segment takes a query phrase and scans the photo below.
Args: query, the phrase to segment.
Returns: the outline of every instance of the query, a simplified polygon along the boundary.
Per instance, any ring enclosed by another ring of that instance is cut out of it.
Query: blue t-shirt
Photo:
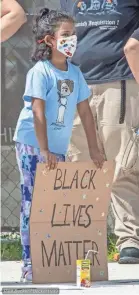
[[[77,104],[85,100],[89,97],[91,93],[79,68],[68,61],[68,71],[62,71],[56,68],[48,61],[38,61],[34,67],[30,69],[27,75],[25,91],[23,98],[24,100],[24,107],[20,114],[16,128],[14,136],[14,141],[26,144],[35,147],[39,148],[39,144],[35,133],[34,122],[32,108],[32,97],[44,100],[46,103],[46,108],[45,112],[47,121],[47,126],[48,146],[50,151],[54,153],[64,154],[65,155],[67,151],[72,131],[73,122],[75,114]]]

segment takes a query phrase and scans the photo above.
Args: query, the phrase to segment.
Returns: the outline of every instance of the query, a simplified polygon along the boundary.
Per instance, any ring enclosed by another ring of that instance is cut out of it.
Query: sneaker
[[[29,266],[24,267],[26,266],[22,267],[22,273],[21,280],[19,281],[24,282],[32,282],[32,268],[33,267]]]
[[[119,264],[139,264],[139,249],[137,248],[131,247],[127,247],[129,248],[123,248],[120,253],[119,262],[118,260]]]

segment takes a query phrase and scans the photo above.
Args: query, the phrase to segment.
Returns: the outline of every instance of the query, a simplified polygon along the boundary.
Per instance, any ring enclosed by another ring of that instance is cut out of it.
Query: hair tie
[[[40,44],[44,42],[45,40],[43,38],[42,40],[38,40],[37,43]]]

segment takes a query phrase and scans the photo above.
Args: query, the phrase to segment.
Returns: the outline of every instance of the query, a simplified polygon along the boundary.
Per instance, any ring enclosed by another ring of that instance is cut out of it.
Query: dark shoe
[[[133,247],[129,247],[127,248],[123,248],[120,253],[119,264],[139,264],[139,249]]]

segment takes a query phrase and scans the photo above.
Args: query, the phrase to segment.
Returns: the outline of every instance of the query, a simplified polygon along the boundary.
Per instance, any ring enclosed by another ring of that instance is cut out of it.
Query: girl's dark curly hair
[[[55,36],[54,35],[55,33],[62,23],[63,22],[73,22],[74,24],[74,19],[70,16],[68,14],[52,10],[47,9],[49,8],[44,8],[42,9],[41,9],[39,14],[36,18],[34,22],[33,29],[33,33],[35,37],[34,47],[33,49],[32,60],[35,61],[51,59],[52,51],[50,47],[45,42],[39,43],[38,41],[43,39],[47,35]]]

